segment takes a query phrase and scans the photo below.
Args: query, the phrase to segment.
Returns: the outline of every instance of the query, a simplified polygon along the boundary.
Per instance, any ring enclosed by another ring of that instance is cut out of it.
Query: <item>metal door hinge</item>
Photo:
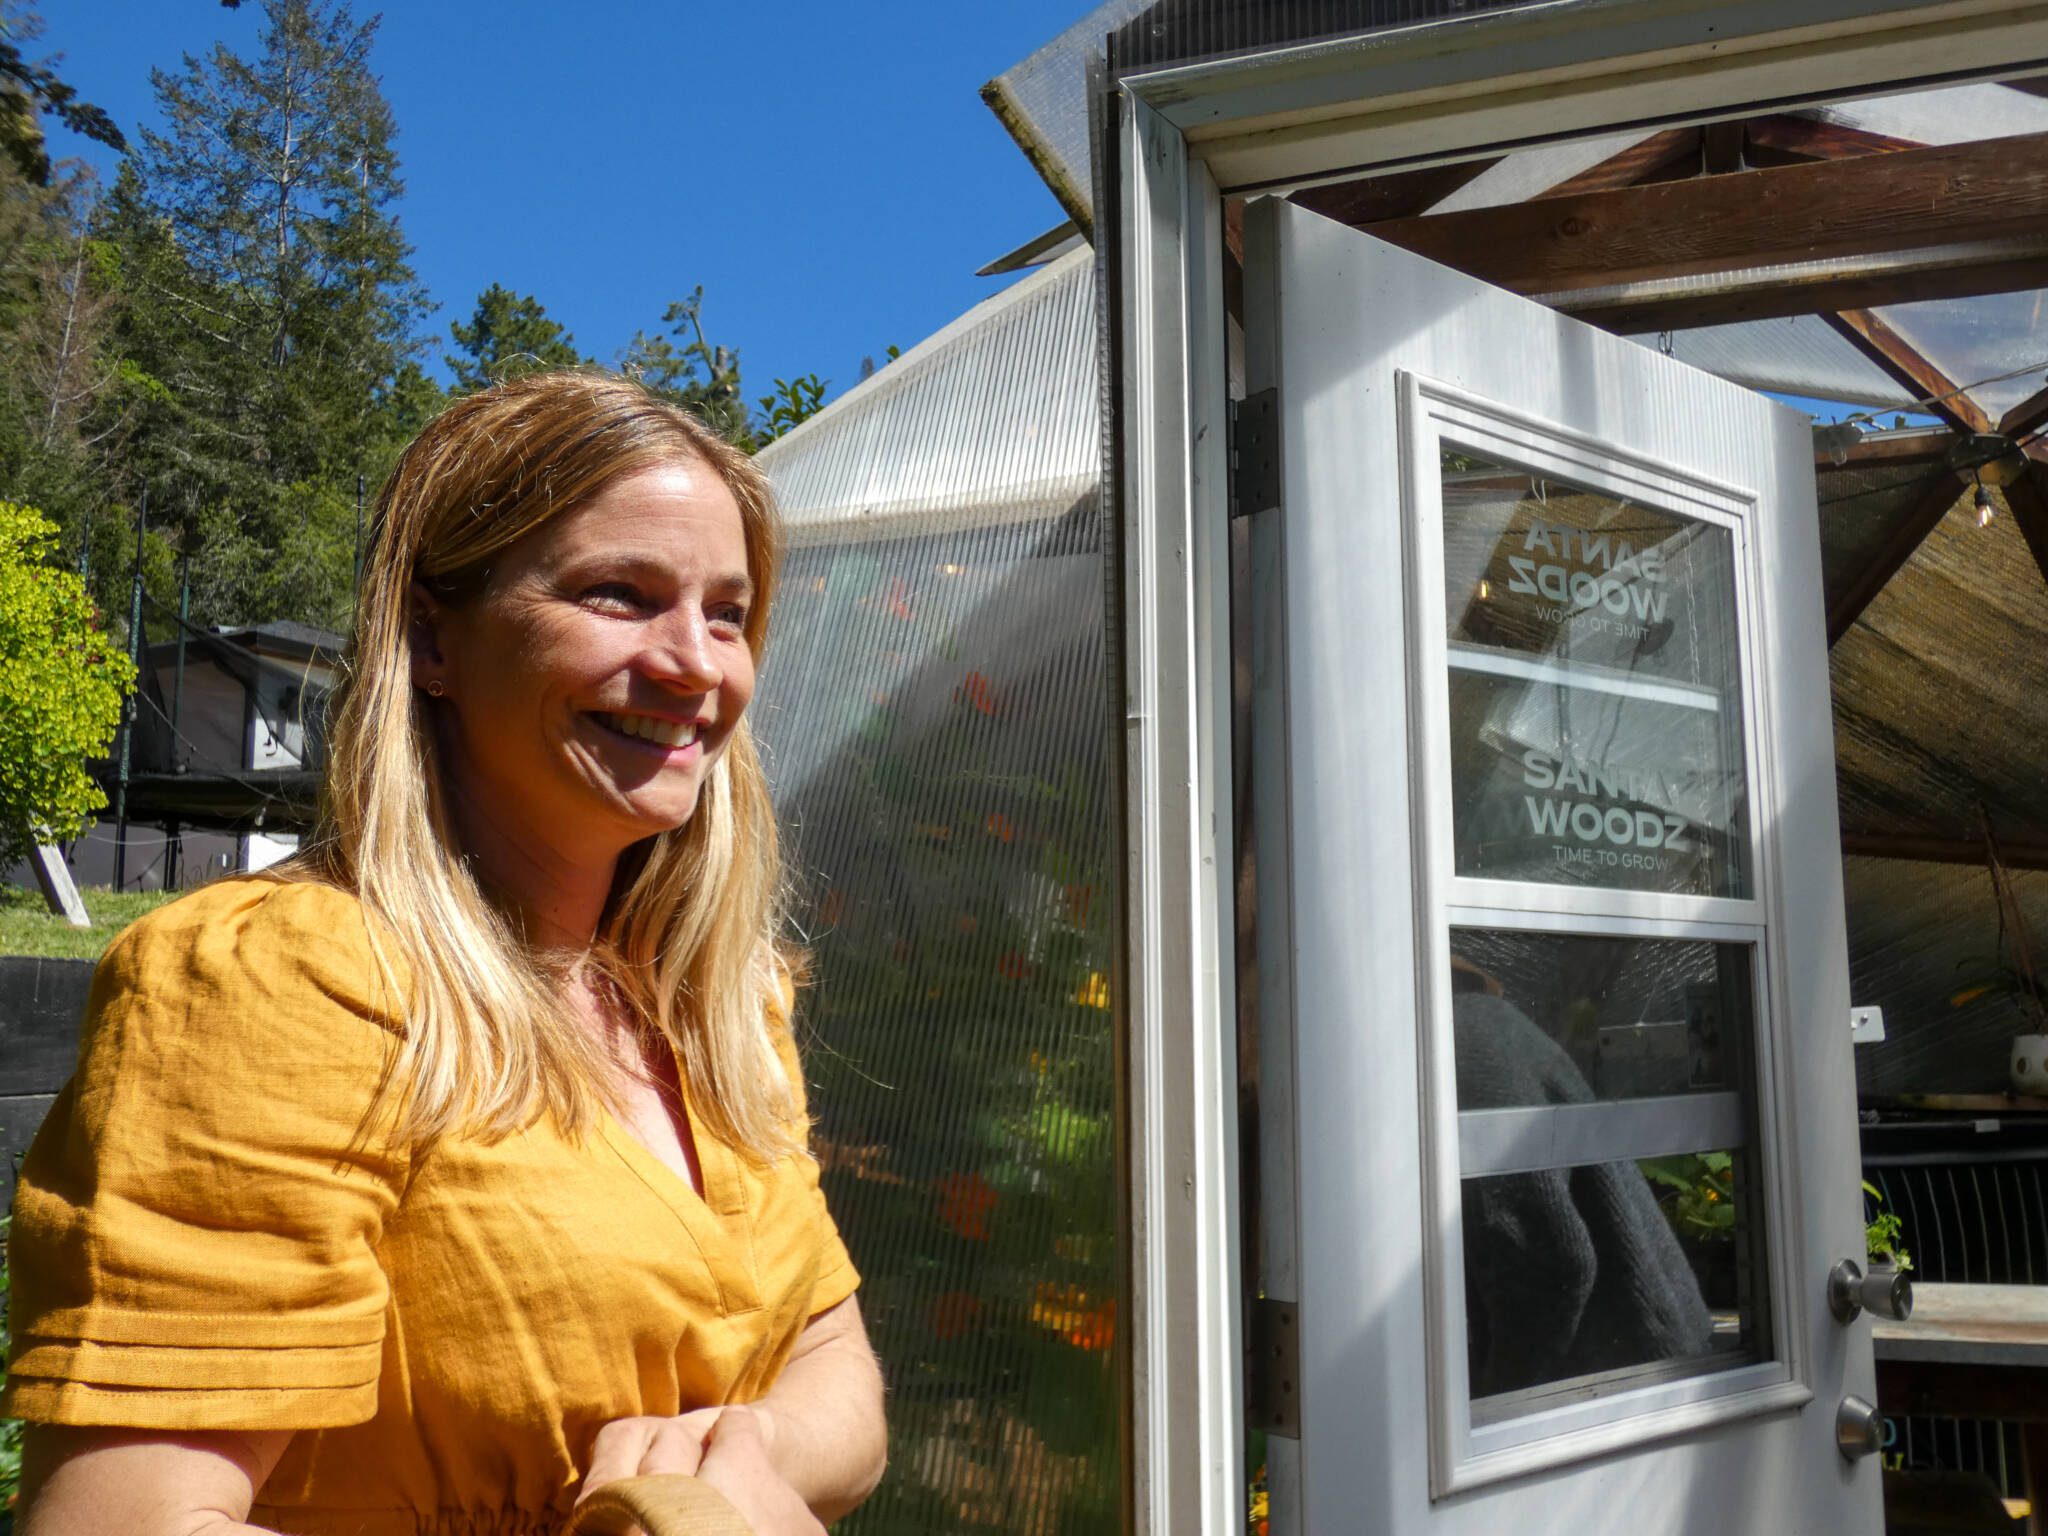
[[[1246,517],[1280,506],[1280,474],[1278,388],[1267,388],[1230,404],[1231,516]]]
[[[1251,1303],[1247,1319],[1245,1391],[1249,1427],[1289,1437],[1299,1437],[1299,1304],[1262,1298]]]

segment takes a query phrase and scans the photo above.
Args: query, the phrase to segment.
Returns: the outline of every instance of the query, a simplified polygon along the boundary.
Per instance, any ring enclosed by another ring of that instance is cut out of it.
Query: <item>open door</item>
[[[1280,1529],[1313,1533],[1847,1536],[1880,1531],[1879,1471],[1857,1403],[1875,1398],[1869,1322],[1838,1323],[1827,1302],[1830,1268],[1864,1257],[1831,720],[1809,425],[1795,411],[1272,198],[1247,210],[1247,384],[1239,431],[1239,509],[1251,513],[1261,1044],[1263,1320],[1253,1335],[1293,1363],[1295,1438],[1276,1442],[1273,1516]]]

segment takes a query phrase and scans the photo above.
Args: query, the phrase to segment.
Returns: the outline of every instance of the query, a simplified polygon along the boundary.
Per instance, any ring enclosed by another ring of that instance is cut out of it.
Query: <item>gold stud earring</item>
[[[445,685],[440,679],[434,679],[427,682],[426,689],[430,696],[437,698],[444,697],[446,690]]]

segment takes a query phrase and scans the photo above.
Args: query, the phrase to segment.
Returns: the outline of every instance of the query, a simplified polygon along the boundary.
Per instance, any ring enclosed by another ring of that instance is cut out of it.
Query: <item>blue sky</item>
[[[536,295],[588,353],[609,362],[637,328],[656,329],[665,304],[703,283],[711,339],[739,349],[750,394],[765,393],[771,378],[818,371],[836,394],[855,383],[862,356],[912,345],[1000,286],[973,270],[1065,216],[979,97],[978,87],[1090,10],[1089,0],[886,0],[745,7],[616,0],[400,0],[385,5],[374,62],[395,113],[407,193],[400,212],[420,275],[441,308],[431,320],[439,343],[493,281]],[[44,50],[64,53],[63,76],[132,134],[155,119],[148,72],[220,41],[253,54],[263,18],[254,0],[233,11],[207,0],[44,0]],[[113,155],[53,127],[53,151],[85,155],[111,177]]]

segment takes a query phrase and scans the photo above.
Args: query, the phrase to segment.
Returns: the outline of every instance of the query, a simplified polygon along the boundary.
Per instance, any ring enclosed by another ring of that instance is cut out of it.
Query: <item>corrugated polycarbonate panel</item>
[[[2048,290],[2038,290],[1888,306],[1877,312],[1896,332],[1983,407],[1993,422],[2048,383]]]
[[[1805,113],[1825,122],[1919,144],[1940,145],[2048,131],[2048,100],[1995,83],[1974,83],[1813,107]]]
[[[1119,1529],[1122,1484],[1114,1346],[1118,1312],[1111,959],[1113,849],[1092,255],[1084,250],[1024,279],[893,363],[763,454],[792,536],[755,714],[786,836],[816,977],[803,1005],[806,1060],[825,1190],[863,1276],[862,1304],[889,1383],[890,1471],[878,1494],[838,1529],[901,1536],[972,1530],[1038,1536]]]
[[[817,975],[802,1014],[824,1188],[863,1276],[862,1305],[889,1383],[890,1468],[882,1489],[838,1530],[909,1536],[941,1531],[1114,1532],[1121,1516],[1114,1342],[1119,1310],[1114,1169],[1114,1066],[1109,986],[1113,868],[1099,513],[1092,493],[1059,518],[800,547],[790,557],[756,715],[800,887]]]
[[[1643,345],[1667,350],[1682,361],[1747,387],[1872,407],[1905,410],[1913,404],[1913,396],[1852,347],[1817,316],[1809,315],[1631,336],[1627,338]]]
[[[1117,30],[1111,58],[1120,73],[1165,67],[1518,8],[1547,0],[1161,0]]]
[[[1096,320],[1093,252],[1082,248],[1017,282],[886,367],[758,456],[771,477],[794,543],[900,536],[922,529],[1059,516],[1099,480],[1101,438],[1096,396]]]

